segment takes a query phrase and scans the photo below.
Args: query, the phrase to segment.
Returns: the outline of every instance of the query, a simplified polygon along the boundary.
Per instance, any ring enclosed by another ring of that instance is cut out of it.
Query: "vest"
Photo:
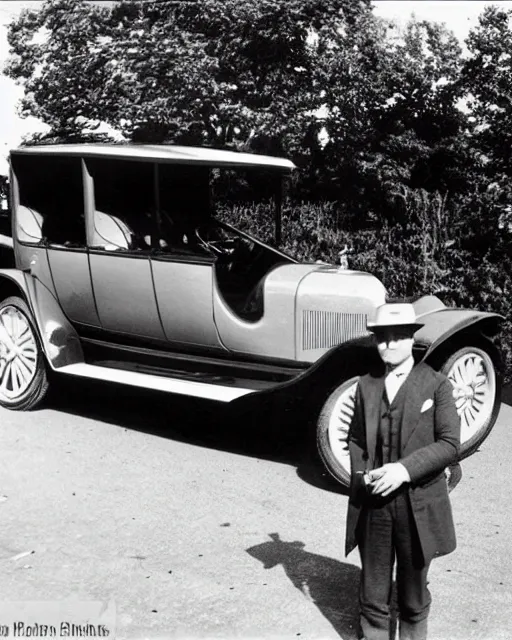
[[[405,394],[403,391],[407,381],[404,381],[391,404],[389,402],[385,388],[381,400],[380,420],[377,440],[376,461],[379,466],[392,462],[396,462],[399,458],[400,444],[400,436]]]
[[[385,387],[382,395],[379,427],[377,436],[375,462],[375,467],[398,461],[400,454],[400,443],[404,403],[407,384],[406,379],[398,391],[392,403],[389,403]],[[402,493],[405,489],[404,485],[396,491],[385,497],[376,496],[372,498],[371,503],[378,505],[389,503],[395,498],[398,493]]]

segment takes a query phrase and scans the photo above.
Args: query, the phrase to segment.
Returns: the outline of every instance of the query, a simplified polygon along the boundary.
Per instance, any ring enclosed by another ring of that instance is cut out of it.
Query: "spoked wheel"
[[[319,416],[317,426],[317,444],[319,453],[326,467],[336,480],[345,487],[350,484],[350,458],[348,446],[348,432],[354,412],[355,400],[355,395],[357,387],[358,377],[354,377],[344,382],[331,393],[323,407]]]
[[[490,432],[496,421],[500,405],[500,396],[497,381],[497,376],[493,360],[487,352],[477,347],[465,347],[452,354],[440,369],[450,380],[454,388],[454,397],[458,413],[461,419],[461,459],[470,455],[485,439]]]
[[[490,432],[496,421],[500,405],[500,396],[495,365],[489,353],[477,347],[464,347],[452,354],[442,366],[441,371],[451,380],[457,410],[461,419],[461,447],[459,459],[467,457],[477,449]],[[350,459],[347,439],[351,420],[354,412],[355,396],[358,378],[353,378],[339,385],[329,396],[322,409],[317,424],[317,444],[320,455],[328,471],[344,486],[348,486],[350,482]],[[460,479],[460,467],[457,463],[445,471],[450,489],[454,487]]]
[[[30,312],[26,304],[22,299],[15,297],[10,297],[0,303],[0,405],[10,409],[21,410],[29,410],[36,406],[44,397],[48,388],[48,383],[44,359],[32,321]]]

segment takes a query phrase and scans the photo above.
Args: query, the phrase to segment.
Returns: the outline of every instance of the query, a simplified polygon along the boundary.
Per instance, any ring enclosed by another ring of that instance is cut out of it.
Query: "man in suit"
[[[361,377],[356,394],[355,410],[349,433],[349,446],[351,462],[351,485],[347,518],[346,555],[358,545],[362,564],[360,592],[360,621],[365,640],[388,640],[390,632],[390,606],[393,570],[396,559],[396,574],[400,640],[425,640],[427,636],[427,621],[431,600],[427,584],[427,574],[432,558],[453,552],[457,544],[444,469],[457,460],[460,443],[460,421],[456,410],[452,387],[448,379],[424,363],[415,365],[412,353],[415,332],[423,325],[417,322],[413,306],[409,304],[385,304],[377,309],[375,322],[367,324],[375,336],[382,365],[381,371]]]

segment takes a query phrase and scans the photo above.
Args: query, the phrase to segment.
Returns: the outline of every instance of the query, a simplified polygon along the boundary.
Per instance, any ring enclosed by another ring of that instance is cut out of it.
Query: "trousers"
[[[407,493],[402,492],[390,500],[368,506],[362,509],[358,539],[362,568],[360,590],[360,621],[365,640],[389,640],[391,625],[391,604],[394,566],[396,560],[396,582],[400,640],[427,640],[427,622],[431,601],[431,596],[427,586],[427,577],[429,565],[424,562],[414,520]]]

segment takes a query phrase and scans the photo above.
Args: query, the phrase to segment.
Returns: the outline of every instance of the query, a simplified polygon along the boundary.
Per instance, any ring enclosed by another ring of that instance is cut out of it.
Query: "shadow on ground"
[[[301,591],[308,600],[313,602],[343,640],[358,640],[358,590],[360,569],[355,566],[313,553],[305,550],[305,543],[300,541],[282,541],[278,533],[269,533],[269,540],[245,550],[253,557],[262,563],[265,569],[272,569],[280,565],[294,586]]]
[[[52,387],[53,391],[47,402],[48,408],[155,435],[204,447],[265,459],[282,462],[296,467],[298,476],[305,482],[324,490],[341,493],[345,491],[325,470],[317,456],[315,434],[303,423],[295,422],[276,412],[262,399],[248,399],[233,406],[191,397],[170,395],[126,386],[82,379],[57,378]]]

